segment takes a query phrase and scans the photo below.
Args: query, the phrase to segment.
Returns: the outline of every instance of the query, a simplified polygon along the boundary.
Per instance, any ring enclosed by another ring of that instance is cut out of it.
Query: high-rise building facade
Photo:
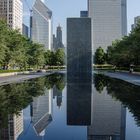
[[[57,48],[57,39],[54,33],[53,36],[53,50],[56,50]]]
[[[31,37],[33,42],[39,43],[43,45],[44,45],[45,48],[51,50],[52,42],[52,11],[40,0],[36,0],[33,6],[32,15],[32,26]]]
[[[62,42],[62,30],[60,24],[57,28],[57,40],[58,42]]]
[[[22,33],[24,36],[29,37],[29,29],[27,25],[23,24],[22,25]]]
[[[100,46],[106,50],[108,46],[112,44],[112,40],[113,41],[117,39],[121,39],[122,36],[127,35],[127,4],[126,0],[88,0],[88,13],[90,18],[91,16],[92,20],[92,34],[93,36],[92,39],[94,53],[99,46]]]
[[[62,27],[59,25],[57,28],[56,35],[57,43],[56,47],[58,47],[55,49],[63,48],[64,46],[62,42]]]
[[[139,21],[140,23],[140,16],[138,16],[134,18],[134,24],[131,25],[132,31],[137,25]]]
[[[22,34],[22,15],[23,9],[21,0],[0,0],[0,19],[4,19],[7,23],[9,26],[10,27],[14,29],[19,29],[19,30]]]
[[[88,17],[88,11],[80,11],[80,17]]]

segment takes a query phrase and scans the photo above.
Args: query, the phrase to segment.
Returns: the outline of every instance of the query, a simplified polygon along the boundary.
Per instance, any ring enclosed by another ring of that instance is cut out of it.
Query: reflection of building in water
[[[60,108],[62,104],[62,91],[58,90],[56,86],[54,86],[53,89],[53,98],[57,97],[56,98],[56,102],[58,107]]]
[[[0,140],[17,140],[19,136],[23,131],[23,111],[22,111],[18,114],[20,115],[8,115],[8,126],[6,128],[2,128],[1,131],[0,136]]]
[[[95,89],[93,89],[92,106],[92,125],[88,127],[88,140],[125,140],[125,127],[126,111],[122,106],[120,102],[118,101],[114,101],[110,95],[108,95],[106,89],[104,89],[102,93],[98,93]]]
[[[79,83],[68,83],[67,86],[67,124],[70,125],[90,125],[91,123],[91,91],[92,87],[91,89],[91,84],[87,83],[89,84]]]
[[[32,106],[31,104],[32,120],[33,126],[35,131],[37,135],[42,136],[46,135],[45,134],[45,130],[46,128],[52,120],[52,97],[51,90],[47,90],[46,88],[45,94],[41,96],[37,97],[36,96],[33,100]]]

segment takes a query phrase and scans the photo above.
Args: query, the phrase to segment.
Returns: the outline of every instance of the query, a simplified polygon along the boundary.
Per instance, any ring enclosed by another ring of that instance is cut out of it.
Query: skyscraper
[[[137,25],[139,21],[140,23],[140,16],[138,16],[134,18],[134,24],[132,24],[131,29],[132,27],[132,31]]]
[[[36,0],[33,6],[32,15],[32,28],[31,37],[33,41],[34,42],[39,43],[43,45],[44,45],[45,48],[51,50],[52,40],[52,11],[40,0]]]
[[[88,17],[88,11],[80,11],[80,17]]]
[[[59,25],[57,28],[56,34],[57,44],[57,48],[55,49],[62,48],[64,47],[62,41],[62,27]]]
[[[29,30],[28,26],[27,26],[24,24],[22,24],[22,34],[27,37],[29,37]]]
[[[127,4],[126,0],[88,0],[88,13],[90,18],[91,16],[92,20],[92,36],[93,34],[92,40],[93,48],[94,52],[95,52],[97,48],[101,46],[105,51],[107,48],[107,46],[111,45],[113,41],[117,39],[121,39],[122,36],[127,35]]]
[[[9,26],[10,27],[14,29],[19,29],[19,30],[22,34],[22,13],[23,11],[22,4],[21,0],[0,0],[0,19],[2,19],[6,20],[6,21]]]

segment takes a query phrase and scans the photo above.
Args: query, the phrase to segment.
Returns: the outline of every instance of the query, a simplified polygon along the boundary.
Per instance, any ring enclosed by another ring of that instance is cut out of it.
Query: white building
[[[121,37],[127,34],[127,4],[126,0],[88,0],[88,13],[90,18],[91,16],[92,20],[92,35],[93,47],[94,53],[99,46],[100,46],[106,50],[107,46],[111,45],[113,41],[117,39],[121,39]]]
[[[32,26],[31,37],[34,42],[39,43],[43,45],[44,45],[45,48],[51,50],[52,42],[52,11],[46,7],[46,5],[40,0],[36,0],[33,6],[32,15]]]
[[[9,26],[10,27],[14,29],[19,29],[19,30],[22,34],[22,15],[23,9],[21,0],[0,0],[0,18],[6,20],[6,21]]]

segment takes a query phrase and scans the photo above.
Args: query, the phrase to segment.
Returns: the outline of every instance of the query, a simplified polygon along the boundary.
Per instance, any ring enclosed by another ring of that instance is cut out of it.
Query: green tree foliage
[[[65,75],[63,74],[57,74],[59,73],[55,74],[49,75],[45,77],[41,77],[36,79],[32,79],[28,81],[22,82],[24,83],[13,84],[2,86],[0,88],[0,119],[1,117],[0,124],[1,124],[0,127],[8,123],[8,115],[12,115],[14,114],[18,115],[20,112],[22,110],[28,106],[32,101],[33,103],[33,97],[37,97],[46,94],[46,90],[48,90],[56,86],[56,88],[60,91],[62,91],[64,89],[65,85]]]
[[[107,61],[110,65],[111,64],[115,65],[119,67],[121,66],[125,67],[129,67],[132,64],[136,65],[140,65],[140,54],[139,56],[140,48],[140,23],[138,23],[137,27],[128,35],[130,36],[126,36],[124,37],[120,40],[116,40],[116,41],[112,43],[112,45],[108,47],[107,52]]]
[[[34,43],[24,36],[20,34],[18,30],[14,30],[8,27],[4,21],[0,20],[0,68],[7,69],[16,69],[14,68],[22,69],[31,68],[29,67],[36,68],[41,68],[45,65],[55,66],[64,65],[64,59],[65,55],[63,50],[62,49],[58,49],[56,52],[50,51],[46,51],[43,45],[35,43]]]
[[[57,49],[56,53],[55,51],[56,61],[56,65],[60,66],[64,65],[65,62],[64,61],[65,56],[64,49]]]
[[[65,56],[64,49],[59,49],[55,52],[49,50],[46,52],[45,53],[45,64],[51,66],[63,66],[65,63]]]
[[[104,64],[105,62],[105,54],[104,50],[100,47],[98,48],[97,49],[95,53],[94,60],[95,64]]]

